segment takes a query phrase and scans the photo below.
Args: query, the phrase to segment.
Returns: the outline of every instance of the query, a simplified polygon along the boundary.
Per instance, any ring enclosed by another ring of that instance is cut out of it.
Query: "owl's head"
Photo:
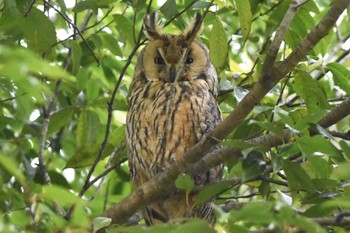
[[[149,41],[144,49],[142,59],[141,57],[142,69],[144,70],[146,78],[150,81],[161,81],[171,83],[179,81],[188,81],[199,77],[208,67],[212,67],[208,54],[208,49],[202,44],[196,41],[195,38],[202,32],[202,16],[197,13],[193,20],[182,34],[178,35],[167,34],[163,33],[162,26],[157,19],[157,14],[153,13],[145,17],[144,22],[143,29]]]

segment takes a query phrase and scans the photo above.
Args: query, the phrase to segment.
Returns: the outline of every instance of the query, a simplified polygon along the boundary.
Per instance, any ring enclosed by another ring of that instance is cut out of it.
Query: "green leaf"
[[[131,44],[134,44],[133,30],[133,27],[130,21],[123,15],[119,14],[115,14],[114,16],[113,14],[114,20],[116,23],[118,31],[119,31],[120,37]]]
[[[196,200],[196,204],[199,204],[207,202],[209,200],[210,200],[215,197],[219,194],[226,190],[232,186],[232,181],[228,180],[224,180],[216,184],[212,184],[205,187],[204,189],[199,192]]]
[[[49,170],[48,173],[51,179],[53,185],[58,185],[64,188],[71,189],[71,187],[70,185],[62,173],[58,172],[55,170]]]
[[[90,145],[84,145],[77,148],[76,149],[74,154],[67,162],[65,168],[80,168],[92,165],[96,158],[100,145],[95,143],[96,144]],[[115,145],[107,144],[103,154],[102,155],[102,159],[109,155],[115,149]],[[120,155],[123,155],[122,151],[119,151]]]
[[[14,176],[18,182],[22,185],[24,185],[26,181],[26,179],[24,175],[20,169],[19,170],[18,164],[12,157],[6,156],[0,153],[0,166],[4,168],[3,169],[7,170],[7,172]]]
[[[123,53],[118,43],[118,39],[112,35],[105,33],[103,33],[101,38],[102,38],[104,46],[108,49],[115,55],[121,57],[123,56]]]
[[[203,220],[199,219],[191,219],[182,224],[160,224],[151,226],[146,228],[143,226],[122,227],[108,228],[107,231],[109,233],[138,233],[142,232],[149,233],[177,233],[181,232],[188,233],[215,233],[215,231],[208,223]]]
[[[95,144],[100,130],[100,123],[98,115],[94,112],[90,111],[82,111],[79,117],[76,136],[77,144],[78,147],[82,147],[86,146],[90,147],[91,145]]]
[[[299,145],[302,151],[306,156],[321,155],[327,155],[338,160],[343,160],[343,157],[340,151],[328,140],[324,138],[320,135],[316,135],[312,137],[306,137],[308,136],[297,138],[297,142]]]
[[[292,162],[285,160],[284,162],[283,169],[288,179],[288,185],[291,191],[295,193],[296,192],[301,189],[304,189],[311,193],[315,192],[315,189],[313,185],[312,181],[309,176],[305,171],[300,165],[300,164]]]
[[[348,160],[350,160],[350,146],[343,140],[342,139],[339,143],[339,144],[344,155],[347,159]]]
[[[287,206],[282,206],[279,211],[279,215],[278,213],[280,219],[283,219],[283,223],[286,224],[290,225],[295,226],[299,229],[309,233],[326,233],[327,231],[322,228],[319,224],[314,221],[303,216],[297,214],[296,211],[291,208]]]
[[[277,106],[275,110],[277,114],[280,118],[281,118],[282,122],[293,128],[295,124],[293,119],[290,115],[291,113],[287,111],[286,111],[283,109],[278,107]]]
[[[75,12],[79,12],[89,9],[93,9],[91,10],[97,11],[98,6],[97,5],[97,1],[91,0],[87,0],[85,1],[81,1],[76,4],[72,10]]]
[[[93,164],[94,161],[98,152],[98,146],[92,146],[90,145],[89,147],[83,146],[77,148],[74,155],[67,161],[65,168],[82,168],[90,165]]]
[[[326,216],[330,215],[332,211],[333,211],[338,208],[336,207],[322,205],[324,204],[323,203],[319,204],[312,206],[306,210],[303,214],[304,216],[311,217],[319,217]]]
[[[329,63],[327,66],[327,67],[331,72],[333,74],[333,78],[335,85],[336,85],[340,88],[345,91],[348,96],[350,95],[350,71],[340,63]]]
[[[80,63],[82,56],[82,50],[80,45],[76,40],[72,40],[71,42],[72,56],[73,67],[72,68],[72,74],[76,75],[80,67]]]
[[[312,166],[313,170],[318,178],[325,179],[329,178],[331,168],[328,162],[325,158],[317,156],[310,156],[309,155],[308,160]]]
[[[242,176],[242,182],[244,182],[251,178],[261,174],[265,169],[266,168],[266,164],[262,157],[260,153],[253,151],[252,150],[242,162],[243,173]]]
[[[69,125],[70,121],[72,121],[72,117],[74,112],[74,108],[70,107],[66,107],[68,108],[65,108],[53,113],[50,118],[50,121],[48,127],[48,136],[50,136],[55,133],[59,131],[62,127]]]
[[[327,110],[317,110],[319,111],[309,112],[308,112],[306,116],[303,116],[302,114],[301,118],[296,119],[295,116],[294,119],[295,119],[294,121],[296,122],[294,128],[300,131],[302,131],[310,127],[311,124],[315,124],[317,122],[326,114]],[[294,111],[293,113],[295,113]],[[296,115],[292,115],[294,116]]]
[[[221,21],[219,17],[217,16],[216,16],[214,21],[213,22],[213,27],[209,35],[209,41],[210,59],[218,73],[222,70],[225,64],[227,56],[228,50],[228,43],[226,33]]]
[[[177,178],[175,182],[176,187],[183,190],[187,193],[189,193],[193,188],[195,184],[194,183],[194,179],[193,181],[192,177],[187,174],[180,174]]]
[[[209,2],[201,1],[197,1],[192,5],[192,9],[195,10],[201,10],[207,8],[210,4]]]
[[[98,80],[96,80],[91,78],[86,81],[86,96],[89,103],[94,102],[99,95],[101,88],[99,84]]]
[[[67,189],[59,186],[53,185],[48,185],[43,187],[43,191],[42,195],[45,199],[50,200],[64,206],[68,206],[82,202],[81,201],[81,199],[77,196],[72,193]]]
[[[27,49],[20,47],[14,48],[0,45],[0,59],[3,63],[0,67],[0,75],[13,80],[17,80],[23,82],[22,78],[31,75],[37,75],[40,77],[44,76],[49,79],[54,80],[58,80],[73,81],[76,79],[71,75],[69,74],[60,67],[52,65],[48,62],[39,57],[31,51]]]
[[[294,88],[297,94],[304,100],[307,107],[309,111],[316,111],[324,109],[327,109],[329,105],[328,104],[326,97],[318,81],[312,78],[311,75],[305,72],[299,72],[295,75],[294,80]]]
[[[23,32],[25,36],[28,47],[40,53],[44,52],[49,53],[51,49],[51,45],[56,42],[56,33],[55,28],[53,24],[43,12],[34,7],[33,7],[30,12],[28,16],[22,19],[20,24],[20,28]]]
[[[168,0],[159,8],[161,9],[159,9],[162,14],[166,17],[170,19],[171,18],[175,15],[177,14],[177,5],[175,0]]]
[[[216,232],[207,222],[203,220],[196,219],[190,221],[185,224],[179,224],[176,230],[174,230],[168,233],[188,232],[189,233],[214,233]]]
[[[97,217],[93,219],[93,232],[99,231],[98,230],[108,226],[111,224],[112,220],[111,218],[101,217]]]
[[[12,211],[8,214],[8,218],[9,217],[12,224],[16,225],[16,227],[22,227],[24,228],[31,223],[31,215],[27,209],[21,209],[23,210],[18,210]]]
[[[244,0],[235,0],[235,1],[237,8],[240,21],[241,29],[243,37],[243,42],[245,42],[248,38],[250,33],[252,20],[252,16],[250,4],[250,1]]]
[[[292,48],[293,49],[297,47],[301,41],[302,39],[298,34],[290,29],[288,29],[285,34],[284,39],[288,46]]]
[[[349,166],[350,168],[350,162],[346,162],[338,165],[334,168],[333,169],[331,173],[331,177],[337,180],[349,180],[350,178],[350,171]]]
[[[284,124],[281,122],[264,122],[252,120],[251,123],[253,123],[257,124],[261,127],[266,130],[274,133],[279,136],[282,136],[283,134]]]
[[[243,221],[251,223],[266,224],[270,224],[273,220],[272,209],[272,205],[268,203],[247,203],[238,211],[232,211],[230,214],[230,221],[236,222],[241,221]]]
[[[108,5],[110,4],[116,1],[117,0],[97,0],[99,1],[93,0],[86,0],[84,1],[80,1],[76,4],[72,10],[75,12],[80,12],[85,10],[90,9],[94,10],[95,12],[99,9],[97,8],[107,8],[111,7]]]

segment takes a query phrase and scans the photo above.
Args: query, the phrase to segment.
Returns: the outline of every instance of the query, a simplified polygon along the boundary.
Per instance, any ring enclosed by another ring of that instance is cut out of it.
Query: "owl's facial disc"
[[[168,82],[173,83],[176,81],[178,81],[182,78],[185,64],[188,64],[188,58],[186,58],[188,53],[187,48],[183,48],[178,46],[174,47],[170,46],[164,49],[160,48],[158,48],[158,50],[160,57],[157,57],[155,63],[163,67],[161,68],[166,70],[165,71],[165,79],[164,81]]]

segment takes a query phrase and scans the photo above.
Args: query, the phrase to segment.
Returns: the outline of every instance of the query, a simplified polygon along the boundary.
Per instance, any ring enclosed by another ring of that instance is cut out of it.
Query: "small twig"
[[[287,183],[280,180],[275,179],[271,178],[266,175],[261,175],[261,180],[271,183],[277,184],[280,185],[287,187],[288,187],[288,184]]]
[[[45,184],[51,184],[51,179],[48,173],[47,167],[45,162],[44,159],[44,153],[46,146],[46,139],[48,130],[48,126],[50,121],[50,117],[57,97],[59,88],[61,84],[61,80],[58,80],[56,83],[55,89],[52,97],[49,103],[47,108],[43,108],[43,122],[41,128],[40,138],[39,149],[38,157],[39,165],[38,163],[39,171],[40,173],[43,178]],[[63,216],[63,212],[58,204],[55,201],[54,206],[55,210],[58,215]]]
[[[262,79],[269,79],[271,75],[271,71],[272,71],[271,67],[274,67],[279,49],[284,37],[285,33],[286,33],[293,18],[297,11],[298,7],[299,6],[298,1],[294,0],[290,5],[279,27],[276,32],[276,34],[271,44],[262,67],[262,73],[261,75]]]
[[[103,17],[98,21],[91,25],[87,27],[82,29],[82,27],[80,32],[82,33],[96,26],[102,22],[112,11],[114,8],[115,7],[111,7]],[[60,40],[50,46],[52,47],[57,46],[55,45],[60,44],[70,39],[71,38],[75,38],[76,34],[77,33],[73,33],[73,34],[69,36],[64,39]],[[115,21],[113,20],[111,21],[101,28],[102,29],[107,26],[108,26]],[[99,32],[98,30],[96,33]]]
[[[26,95],[28,93],[22,93],[22,94],[15,96],[11,97],[1,100],[0,99],[0,104],[2,104],[8,101],[14,100],[15,99],[20,96]]]
[[[194,3],[198,1],[199,0],[195,0],[193,1],[188,5],[181,11],[173,16],[169,21],[164,24],[164,28],[165,27],[168,25],[177,18],[188,10]]]
[[[349,131],[345,133],[334,131],[329,131],[332,136],[344,139],[345,140],[350,140],[350,131]]]
[[[277,171],[277,175],[283,179],[283,180],[287,180],[287,177],[279,171],[278,173]]]
[[[83,29],[81,32],[83,32],[96,26],[102,22],[105,18],[109,16],[109,15],[112,11],[114,8],[115,7],[110,7],[112,8],[108,9],[107,13],[98,21],[91,25]]]
[[[127,161],[127,158],[123,158],[114,165],[108,168],[94,179],[90,181],[88,185],[87,184],[88,188],[90,187],[96,182],[100,179],[104,177],[109,173],[117,168],[121,166],[121,164],[122,164]]]
[[[151,7],[153,0],[150,0],[149,4],[148,5],[146,13],[147,11],[147,14],[150,14],[151,8]]]
[[[338,214],[339,215],[335,218],[335,222],[338,224],[342,224],[342,225],[347,222],[347,225],[350,225],[350,220],[349,218],[345,219],[347,218],[345,217],[350,217],[350,212],[345,212]]]
[[[26,18],[29,14],[36,1],[37,0],[32,0],[32,1],[29,7],[25,13],[24,15]]]
[[[62,17],[67,23],[73,27],[76,32],[78,32],[79,35],[82,39],[84,43],[85,44],[99,66],[100,64],[99,60],[96,56],[93,50],[88,43],[77,26],[66,16],[52,5],[46,0],[44,0],[45,3]]]
[[[83,29],[85,29],[90,20],[93,15],[93,11],[91,10],[89,10],[86,15],[83,22],[82,23],[79,28],[81,33],[83,32]],[[74,24],[77,25],[76,21],[75,20]],[[74,14],[77,15],[77,13]],[[73,38],[76,39],[78,38]]]

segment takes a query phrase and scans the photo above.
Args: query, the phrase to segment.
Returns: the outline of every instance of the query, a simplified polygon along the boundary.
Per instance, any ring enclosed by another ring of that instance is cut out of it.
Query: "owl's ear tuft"
[[[147,37],[148,38],[152,40],[161,39],[163,34],[162,31],[163,26],[162,26],[158,20],[158,13],[156,12],[153,13],[145,16],[144,20],[143,29],[144,32]]]
[[[203,28],[203,17],[198,13],[197,13],[192,21],[187,27],[184,33],[185,39],[186,40],[189,42],[191,42],[202,32]]]

